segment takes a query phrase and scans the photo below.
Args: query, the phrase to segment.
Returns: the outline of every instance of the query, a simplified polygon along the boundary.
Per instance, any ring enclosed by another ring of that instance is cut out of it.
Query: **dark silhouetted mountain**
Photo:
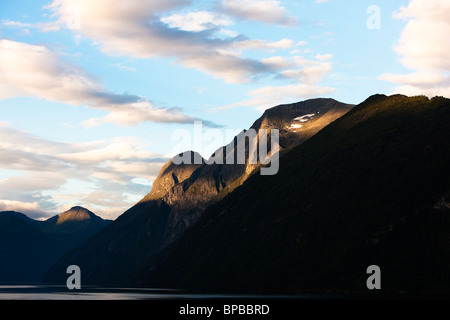
[[[84,238],[88,237],[102,229],[109,223],[108,220],[105,224],[105,220],[96,215],[92,212],[82,207],[76,206],[67,211],[66,211],[43,222],[41,228],[45,233],[66,234],[75,234]]]
[[[241,186],[207,209],[195,225],[187,230],[165,255],[162,264],[148,264],[135,279],[137,285],[207,291],[238,291],[271,293],[284,292],[304,293],[309,292],[368,292],[366,285],[368,265],[378,265],[381,269],[381,287],[383,292],[448,292],[450,285],[450,156],[450,99],[437,98],[374,95],[282,157],[278,174],[271,176],[253,175]]]
[[[66,279],[65,269],[67,265],[74,264],[79,265],[82,271],[82,282],[88,284],[127,285],[134,277],[143,267],[161,259],[160,253],[180,238],[187,229],[194,225],[206,208],[215,203],[246,181],[260,166],[260,162],[252,164],[248,159],[249,145],[259,141],[260,135],[250,137],[245,146],[244,163],[227,164],[211,163],[212,157],[222,157],[226,160],[233,151],[236,159],[238,143],[246,134],[245,129],[226,146],[219,148],[207,161],[197,153],[188,151],[182,154],[183,158],[191,159],[191,164],[175,164],[173,159],[164,165],[153,185],[151,192],[138,203],[127,211],[101,232],[83,243],[55,264],[47,273],[46,281],[53,283],[61,283]],[[332,99],[313,99],[293,104],[278,106],[267,110],[251,127],[257,132],[261,129],[267,129],[270,137],[270,129],[278,129],[281,153],[286,153],[292,148],[304,142],[324,127],[350,110],[354,105],[343,104]]]
[[[39,221],[32,219],[21,213],[8,211],[0,213],[0,262],[0,284],[36,284],[41,283],[44,275],[47,270],[56,260],[75,247],[81,242],[105,227],[111,221],[102,219],[83,207],[75,207],[67,211],[44,221]]]

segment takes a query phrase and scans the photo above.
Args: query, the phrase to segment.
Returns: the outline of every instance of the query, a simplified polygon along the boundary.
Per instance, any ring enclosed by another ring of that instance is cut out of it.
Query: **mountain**
[[[244,183],[257,169],[261,164],[249,161],[249,146],[259,142],[260,135],[248,136],[248,142],[244,147],[245,156],[243,162],[239,163],[237,157],[240,141],[244,141],[251,130],[244,130],[226,146],[221,147],[206,161],[198,153],[191,151],[181,153],[180,158],[192,160],[180,164],[172,159],[163,166],[149,194],[118,218],[109,226],[69,253],[56,263],[48,272],[45,279],[50,283],[60,283],[66,279],[65,266],[76,263],[83,270],[82,281],[87,284],[128,285],[144,266],[163,260],[161,254],[181,237],[185,231],[194,225],[205,210]],[[266,129],[271,140],[271,129],[279,129],[280,154],[284,154],[294,147],[302,143],[318,132],[322,128],[352,109],[353,105],[344,104],[332,99],[313,99],[297,103],[282,105],[269,109],[249,128],[258,133],[260,129]],[[227,160],[231,157],[235,160],[234,164],[216,162],[212,163],[211,159]]]
[[[60,214],[50,218],[42,223],[41,230],[47,233],[64,234],[73,234],[86,238],[96,233],[109,223],[89,210],[80,206],[76,206]]]
[[[366,285],[368,265],[378,265],[381,270],[381,288],[384,293],[447,292],[450,285],[450,165],[450,100],[440,97],[436,98],[374,95],[281,158],[279,173],[271,176],[254,174],[241,186],[207,209],[194,226],[187,230],[171,249],[160,264],[148,264],[135,278],[136,284],[146,286],[218,292],[314,293],[369,293]]]
[[[4,262],[0,264],[0,284],[41,283],[44,275],[47,270],[56,260],[75,247],[81,242],[105,227],[110,221],[104,220],[85,208],[75,207],[67,211],[43,221],[34,220],[21,213],[8,211],[0,213],[0,261]]]

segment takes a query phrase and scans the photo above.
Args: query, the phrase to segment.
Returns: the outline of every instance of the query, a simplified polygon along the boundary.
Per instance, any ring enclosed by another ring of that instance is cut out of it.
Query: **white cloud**
[[[40,138],[15,129],[4,123],[0,123],[0,136],[9,138],[0,141],[0,168],[12,174],[0,180],[0,199],[9,199],[0,201],[0,208],[6,208],[24,212],[54,214],[56,209],[63,204],[61,200],[73,202],[65,204],[70,205],[82,204],[91,207],[87,201],[81,200],[94,190],[101,190],[109,193],[112,199],[124,199],[119,207],[123,212],[135,203],[137,199],[122,196],[128,192],[139,198],[149,191],[150,187],[139,185],[134,180],[138,178],[153,181],[156,177],[161,167],[166,160],[148,150],[148,146],[137,138],[129,137],[119,137],[109,140],[105,140],[71,143],[57,142]],[[77,193],[74,187],[66,188],[72,191],[63,198],[57,196],[70,184],[83,185],[82,191]],[[103,210],[100,201],[91,204]]]
[[[234,24],[230,16],[239,16],[243,18],[284,25],[296,24],[296,19],[288,15],[288,11],[282,6],[280,1],[268,0],[224,0],[216,6],[223,13],[202,11],[183,13],[173,13],[173,9],[189,5],[193,1],[159,0],[130,0],[125,3],[119,3],[113,0],[86,1],[82,0],[55,0],[44,8],[51,11],[55,21],[35,24],[36,28],[46,31],[67,28],[71,29],[76,39],[82,38],[91,39],[105,54],[122,55],[140,58],[174,58],[175,62],[189,68],[193,68],[229,83],[244,83],[265,75],[274,76],[278,71],[256,59],[243,56],[239,50],[252,49],[263,49],[276,50],[294,47],[293,39],[286,39],[270,42],[259,40],[249,40],[246,48],[245,37],[232,30],[225,28]]]
[[[289,26],[297,25],[297,19],[290,16],[288,10],[282,6],[280,1],[272,0],[222,0],[220,6],[223,11],[229,14],[244,20],[251,20],[258,21],[270,24],[275,24]]]
[[[283,57],[273,57],[263,60],[267,65],[273,65],[274,68],[283,69],[277,78],[288,79],[294,82],[294,84],[277,86],[264,86],[253,90],[248,93],[249,99],[219,107],[209,109],[209,111],[215,111],[239,107],[253,107],[259,110],[264,110],[272,106],[299,100],[312,98],[327,95],[335,91],[335,88],[324,86],[320,84],[333,69],[331,61],[324,61],[332,58],[332,54],[316,55],[316,60],[312,59],[308,59],[300,56],[295,56],[290,59]]]
[[[262,58],[262,62],[266,64],[266,65],[270,65],[277,69],[284,69],[292,67],[293,65],[287,58],[280,56],[273,56],[275,57],[271,57],[263,59]]]
[[[23,192],[31,194],[40,190],[53,189],[58,188],[64,184],[67,178],[59,172],[55,172],[49,171],[48,172],[49,168],[42,168],[46,170],[40,171],[28,171],[25,175],[12,177],[6,179],[1,183],[1,187],[10,192],[14,191],[17,192]]]
[[[140,0],[132,0],[120,4],[113,0],[86,1],[80,0],[55,0],[47,7],[58,18],[53,24],[60,28],[66,27],[68,21],[73,18],[70,9],[76,7],[80,13],[80,24],[73,31],[93,40],[98,43],[102,51],[106,53],[124,55],[141,58],[150,58],[163,57],[175,58],[175,62],[189,68],[193,68],[231,83],[240,83],[250,81],[253,77],[276,72],[257,60],[243,57],[237,54],[230,54],[241,37],[225,37],[231,31],[210,27],[215,26],[223,27],[232,23],[225,18],[214,13],[199,12],[182,15],[173,15],[161,18],[164,12],[168,10],[191,2],[189,1]],[[281,7],[274,8],[280,11]]]
[[[79,170],[92,172],[97,171],[115,173],[117,181],[125,181],[129,178],[128,173],[144,173],[143,168],[149,169],[153,164],[150,160],[160,156],[147,150],[148,146],[135,137],[117,137],[110,140],[102,140],[86,142],[71,143],[57,142],[43,139],[15,129],[5,124],[0,124],[0,135],[9,138],[0,142],[0,169],[19,170],[26,172],[67,172],[71,174]],[[46,181],[54,179],[43,179],[40,184],[45,185]],[[136,164],[136,169],[130,168],[129,164]],[[127,166],[126,170],[120,170]],[[9,183],[14,180],[8,179]]]
[[[1,25],[8,28],[17,28],[22,30],[22,33],[28,34],[30,33],[30,29],[37,29],[46,32],[51,31],[55,31],[59,29],[60,28],[53,23],[25,23],[18,21],[13,21],[6,19],[5,19],[1,21]]]
[[[215,13],[206,11],[198,11],[196,12],[192,12],[185,14],[178,14],[176,13],[169,16],[161,19],[162,22],[166,23],[169,27],[174,28],[181,29],[179,30],[198,32],[218,27],[225,27],[233,25],[234,23],[229,17]]]
[[[318,54],[314,57],[318,60],[321,61],[325,61],[329,60],[333,58],[333,55],[331,54]]]
[[[82,123],[81,123],[84,128],[88,129],[99,126],[104,123],[104,119],[100,118],[88,118],[90,119],[83,120]]]
[[[250,92],[251,98],[243,101],[225,106],[221,108],[217,108],[216,110],[223,109],[227,109],[237,107],[253,107],[262,111],[266,109],[282,103],[295,101],[317,97],[327,95],[335,91],[335,89],[330,87],[322,86],[311,84],[292,84],[294,85],[280,86],[267,86],[256,89]]]
[[[400,84],[394,91],[410,95],[424,94],[430,96],[439,95],[450,96],[450,61],[448,58],[450,51],[450,41],[448,41],[448,34],[450,34],[450,2],[437,0],[411,0],[408,6],[400,8],[399,12],[394,13],[394,17],[398,19],[403,19],[408,21],[406,25],[403,29],[398,43],[394,46],[394,50],[400,57],[400,61],[404,67],[413,71],[408,74],[383,74],[378,79]]]
[[[139,0],[131,0],[124,4],[118,4],[113,0],[86,1],[78,0],[55,0],[47,7],[58,18],[53,24],[57,27],[62,28],[67,26],[67,22],[73,19],[71,8],[77,8],[80,14],[78,27],[71,30],[96,42],[104,53],[118,55],[124,55],[141,58],[174,58],[175,62],[189,68],[193,68],[229,83],[243,83],[264,75],[274,76],[278,70],[274,70],[257,59],[242,56],[239,52],[243,36],[234,31],[225,28],[234,23],[229,16],[236,16],[236,5],[241,1],[231,0],[223,1],[219,6],[223,13],[202,11],[183,13],[174,13],[170,10],[190,3],[190,1]],[[267,0],[247,0],[242,2],[243,15],[251,19],[263,20],[269,23],[287,25],[295,23],[296,19],[288,16],[288,12],[279,1]],[[291,39],[284,39],[270,43],[261,42],[258,46],[275,50],[294,46]]]
[[[266,50],[279,49],[288,49],[293,47],[295,42],[291,39],[287,39],[285,38],[278,41],[271,42],[259,40],[246,39],[238,42],[234,45],[234,48],[245,49],[262,49]]]
[[[414,72],[416,73],[404,74],[385,74],[379,77],[380,79],[396,83],[401,83],[407,86],[429,89],[433,88],[437,85],[442,86],[449,82],[446,76],[440,73],[432,72],[428,73],[422,72]]]
[[[293,59],[292,67],[288,69],[281,72],[280,77],[283,78],[298,80],[300,83],[307,84],[317,84],[321,82],[333,69],[332,62],[327,60],[329,60],[332,58],[332,54],[325,54],[321,55],[319,54],[315,56],[315,59],[309,59],[302,56],[296,56],[292,57]]]
[[[317,63],[312,65],[306,66],[298,70],[292,69],[286,70],[281,73],[283,77],[294,79],[298,79],[301,83],[308,84],[316,84],[323,80],[327,74],[333,70],[331,63],[326,62],[324,63]]]
[[[31,213],[32,213],[31,216],[35,218],[36,214],[38,216],[44,214],[42,213],[38,202],[23,202],[19,201],[3,200],[0,199],[0,211],[14,211],[24,213],[24,212]]]
[[[268,46],[269,48],[286,49],[293,47],[294,43],[295,42],[291,39],[288,39],[284,38],[286,39],[281,39],[281,40],[269,43]]]
[[[34,25],[29,23],[24,23],[16,21],[12,21],[5,19],[1,21],[1,24],[6,27],[21,28],[29,28],[34,27]]]
[[[0,84],[0,99],[22,96],[34,97],[76,105],[87,105],[88,107],[102,109],[109,112],[104,119],[90,119],[83,123],[86,127],[98,125],[104,122],[112,122],[120,125],[129,126],[148,121],[164,123],[189,123],[196,119],[183,113],[178,109],[165,109],[157,108],[144,98],[134,95],[113,93],[103,88],[101,84],[79,67],[64,61],[56,54],[45,47],[12,41],[0,38]]]

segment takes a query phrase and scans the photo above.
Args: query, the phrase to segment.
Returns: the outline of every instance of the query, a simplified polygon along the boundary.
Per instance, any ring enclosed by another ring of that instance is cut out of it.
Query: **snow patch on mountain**
[[[308,114],[306,115],[305,115],[295,118],[294,121],[306,122],[310,120],[311,118],[315,116],[315,114]]]

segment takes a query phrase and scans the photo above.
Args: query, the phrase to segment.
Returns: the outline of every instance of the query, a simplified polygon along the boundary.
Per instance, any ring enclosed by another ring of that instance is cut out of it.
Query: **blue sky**
[[[2,0],[0,7],[0,210],[18,210],[40,219],[56,214],[76,205],[82,205],[107,218],[115,218],[146,194],[164,162],[176,152],[192,148],[189,143],[181,144],[174,140],[173,133],[181,129],[193,132],[193,121],[202,121],[203,130],[247,129],[268,107],[318,97],[330,97],[343,102],[358,104],[374,93],[398,93],[448,96],[450,92],[448,55],[450,6],[446,1],[401,0],[397,1],[333,0],[280,1],[274,0],[133,0],[121,3],[111,0],[86,1],[76,0]],[[199,151],[206,157],[226,141],[218,141]]]

